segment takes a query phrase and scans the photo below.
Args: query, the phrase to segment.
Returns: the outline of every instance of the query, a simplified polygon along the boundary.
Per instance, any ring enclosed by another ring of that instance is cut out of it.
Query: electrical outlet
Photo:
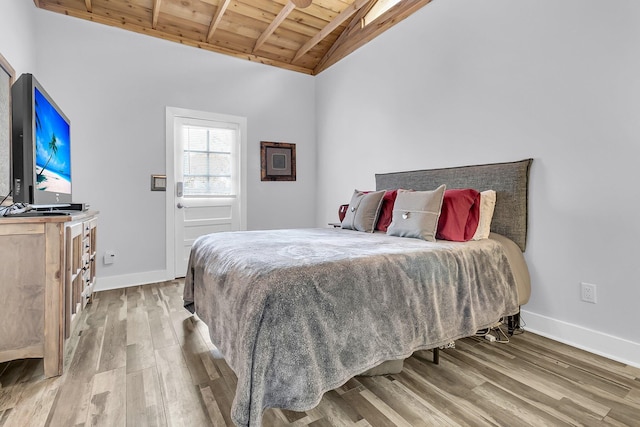
[[[111,250],[108,250],[107,252],[106,250],[103,258],[103,262],[105,265],[109,265],[114,263],[115,261],[116,255],[115,251]]]
[[[596,304],[595,303],[597,302],[596,291],[596,285],[582,282],[581,285],[581,300],[587,302]]]

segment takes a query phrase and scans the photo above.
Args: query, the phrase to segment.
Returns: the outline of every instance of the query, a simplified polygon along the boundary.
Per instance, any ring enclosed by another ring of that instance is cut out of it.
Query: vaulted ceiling
[[[249,60],[313,75],[318,74],[425,5],[432,0],[402,0],[372,22],[364,25],[363,18],[378,0],[33,0],[37,7],[102,24],[118,27],[131,31]]]

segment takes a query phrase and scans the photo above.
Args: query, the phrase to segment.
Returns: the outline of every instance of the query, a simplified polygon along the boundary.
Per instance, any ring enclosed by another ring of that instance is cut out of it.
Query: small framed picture
[[[261,153],[261,181],[296,181],[296,151],[295,144],[291,143],[269,142],[261,141],[260,145]]]

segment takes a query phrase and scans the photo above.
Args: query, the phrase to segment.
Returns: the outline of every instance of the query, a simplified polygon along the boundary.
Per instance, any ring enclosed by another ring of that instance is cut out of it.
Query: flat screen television
[[[22,74],[12,86],[12,191],[13,201],[29,204],[35,207],[55,207],[69,205],[72,200],[70,133],[70,121],[32,74]]]

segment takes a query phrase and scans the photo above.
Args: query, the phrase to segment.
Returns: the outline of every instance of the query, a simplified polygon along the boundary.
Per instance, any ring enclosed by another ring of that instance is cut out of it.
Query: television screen
[[[70,129],[69,125],[41,92],[34,86],[35,123],[36,147],[35,157],[36,173],[35,189],[39,191],[49,191],[59,193],[71,194],[71,179],[70,142]]]
[[[72,200],[70,132],[70,121],[36,79],[30,74],[25,73],[18,78],[12,87],[12,190],[14,202],[20,202],[44,207],[68,205]]]

